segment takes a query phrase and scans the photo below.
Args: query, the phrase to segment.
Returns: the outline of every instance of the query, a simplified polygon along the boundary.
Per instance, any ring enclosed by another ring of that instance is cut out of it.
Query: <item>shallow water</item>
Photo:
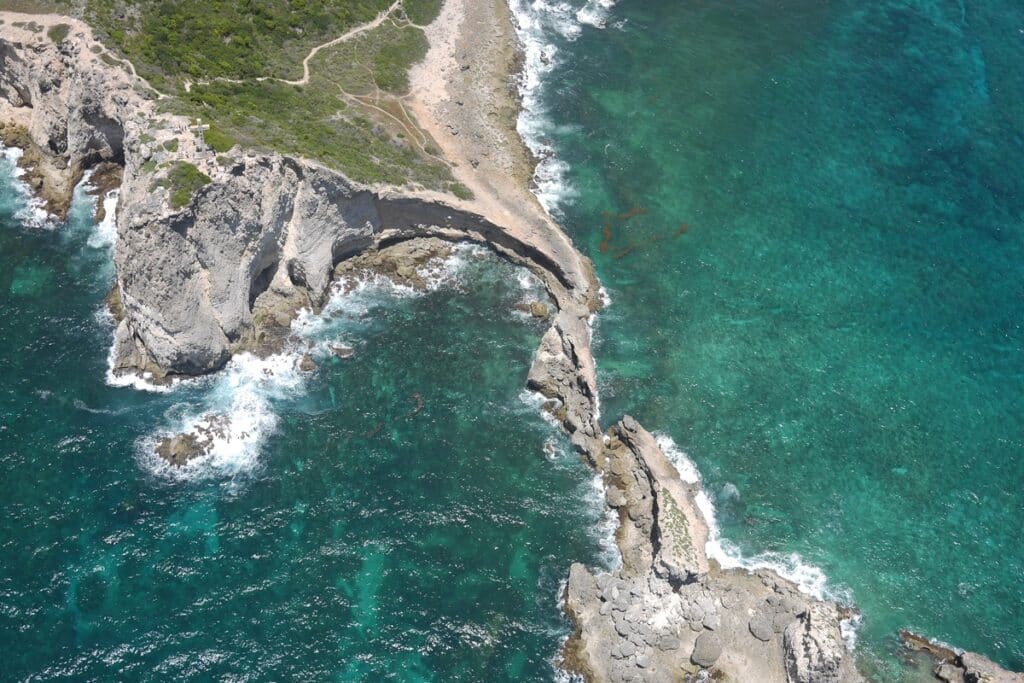
[[[828,590],[863,609],[859,646],[863,668],[885,681],[901,677],[894,654],[896,629],[907,627],[988,655],[1008,666],[1024,669],[1024,289],[1024,117],[1024,7],[1020,3],[743,1],[730,3],[623,0],[608,11],[600,29],[579,22],[575,10],[600,3],[532,3],[528,32],[549,55],[523,129],[557,155],[542,171],[543,189],[578,244],[593,258],[614,303],[599,317],[597,353],[604,413],[610,418],[626,412],[671,436],[697,463],[717,503],[724,536],[745,556],[789,557],[825,571]]]
[[[5,654],[4,677],[149,679],[454,680],[529,680],[554,678],[553,659],[568,628],[556,602],[571,561],[602,562],[601,513],[590,473],[522,390],[542,325],[513,310],[514,303],[540,292],[522,273],[475,250],[463,250],[437,290],[417,297],[372,287],[329,308],[330,321],[309,320],[304,333],[317,344],[318,372],[305,376],[293,370],[297,357],[266,363],[241,358],[221,375],[158,394],[104,384],[111,324],[101,307],[112,276],[109,248],[91,221],[91,204],[82,196],[69,223],[41,231],[13,218],[25,201],[12,190],[6,168],[0,190],[0,336],[6,349],[0,358],[0,465],[5,473],[5,519],[0,529],[0,639]],[[157,436],[209,411],[249,417],[249,433],[220,445],[217,454],[180,473],[161,467],[145,448]],[[351,360],[336,359],[323,344],[340,340],[357,348]]]

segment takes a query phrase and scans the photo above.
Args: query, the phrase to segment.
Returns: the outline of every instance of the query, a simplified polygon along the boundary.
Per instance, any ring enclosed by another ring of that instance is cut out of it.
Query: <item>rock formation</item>
[[[839,632],[840,607],[802,594],[796,586],[768,570],[719,569],[704,553],[709,529],[696,503],[697,484],[683,482],[652,436],[632,418],[626,417],[610,431],[594,462],[604,479],[608,504],[618,512],[620,523],[615,537],[622,554],[622,566],[613,572],[594,574],[579,564],[572,567],[566,588],[565,609],[578,627],[564,647],[565,666],[589,681],[650,681],[697,680],[703,669],[715,680],[803,683],[861,681]]]
[[[984,656],[975,653],[960,651],[932,641],[909,631],[900,631],[900,638],[908,649],[928,655],[933,662],[933,672],[936,679],[945,683],[1024,683],[1024,674],[1007,671]]]
[[[214,372],[238,351],[273,352],[284,344],[297,311],[323,306],[334,278],[355,267],[378,267],[414,285],[418,245],[396,261],[386,250],[407,240],[425,238],[482,243],[540,276],[556,308],[530,307],[533,315],[551,320],[528,374],[528,385],[543,394],[577,449],[604,478],[608,505],[618,512],[622,566],[614,572],[595,574],[581,565],[571,567],[564,604],[577,629],[564,648],[564,665],[589,681],[683,681],[711,671],[717,680],[805,683],[859,680],[839,631],[840,608],[809,597],[771,571],[722,570],[705,556],[708,527],[695,502],[696,486],[682,481],[648,432],[628,416],[604,435],[597,420],[595,367],[590,348],[589,318],[601,305],[592,267],[554,223],[535,208],[514,212],[407,188],[361,186],[313,162],[270,153],[236,152],[216,157],[202,149],[184,118],[157,111],[152,91],[98,44],[85,24],[61,16],[27,17],[0,11],[0,119],[4,141],[24,147],[36,188],[54,213],[62,214],[83,171],[102,162],[123,165],[115,251],[117,282],[107,301],[118,322],[113,351],[115,372],[145,372],[154,380]],[[193,432],[165,439],[157,447],[165,459],[179,466],[203,450],[228,419],[215,415]],[[964,653],[955,664],[968,682],[982,669]],[[56,42],[45,28],[67,23]],[[177,171],[186,171],[191,182],[176,187]],[[347,358],[353,350],[339,347],[337,354]]]
[[[33,167],[27,178],[46,202],[49,212],[62,216],[66,213],[73,187],[80,179],[84,170],[104,160],[123,164],[125,133],[138,135],[140,131],[139,115],[146,110],[144,95],[128,74],[101,61],[104,50],[92,37],[87,26],[67,20],[73,30],[57,44],[42,30],[18,20],[18,14],[0,13],[3,23],[0,38],[0,135],[6,144],[25,148],[23,164]]]

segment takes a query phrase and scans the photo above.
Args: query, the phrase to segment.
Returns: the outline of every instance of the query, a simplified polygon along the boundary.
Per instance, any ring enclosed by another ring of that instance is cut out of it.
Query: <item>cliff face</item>
[[[0,12],[0,120],[5,141],[25,148],[31,178],[54,212],[62,214],[83,171],[102,160],[125,167],[117,220],[114,360],[115,372],[149,372],[153,378],[214,372],[238,351],[272,352],[280,347],[298,310],[323,306],[339,262],[416,236],[480,242],[540,275],[558,307],[529,371],[529,386],[543,393],[576,447],[604,479],[608,504],[621,519],[616,537],[624,562],[614,573],[596,573],[574,564],[566,587],[566,609],[577,629],[566,645],[564,665],[592,681],[708,680],[705,670],[717,680],[813,682],[859,680],[839,631],[840,609],[834,604],[809,598],[771,571],[722,570],[704,555],[709,528],[696,503],[699,484],[683,482],[649,433],[629,417],[604,435],[597,418],[595,369],[590,347],[589,316],[599,307],[598,286],[589,264],[551,220],[533,210],[493,212],[474,204],[403,189],[359,186],[338,173],[306,161],[273,154],[237,153],[216,157],[203,151],[184,118],[159,111],[145,86],[111,59],[83,24],[61,17],[31,17]],[[189,168],[193,183],[176,188],[174,171]],[[55,43],[46,28],[67,23],[67,36]],[[963,680],[975,680],[969,655],[962,656]]]
[[[0,13],[0,120],[10,123],[10,140],[34,152],[27,161],[54,209],[66,208],[71,191],[85,169],[103,159],[124,165],[115,253],[117,271],[115,372],[145,371],[155,378],[206,373],[219,369],[235,351],[270,351],[280,344],[297,309],[323,305],[338,261],[367,249],[418,235],[484,242],[503,255],[536,271],[544,280],[560,308],[552,326],[558,340],[588,372],[583,383],[588,398],[578,405],[585,411],[593,394],[593,370],[586,319],[596,305],[597,287],[588,263],[552,223],[532,216],[515,226],[498,226],[475,211],[472,203],[450,204],[453,199],[385,187],[363,187],[315,163],[268,153],[231,153],[217,157],[201,148],[185,118],[158,110],[151,91],[103,51],[86,25],[63,17],[32,17]],[[200,181],[175,197],[174,170],[187,166]],[[54,43],[47,30],[59,22],[71,26],[65,38]],[[597,433],[586,414],[573,417],[576,431],[585,425],[590,439]]]
[[[0,40],[3,117],[20,125],[50,185],[68,194],[84,168],[104,158],[125,164],[117,219],[115,371],[148,371],[154,378],[215,372],[238,350],[274,351],[283,341],[298,309],[323,305],[337,264],[350,256],[410,238],[428,236],[480,242],[539,274],[559,308],[530,368],[529,385],[543,393],[578,449],[605,478],[609,505],[619,511],[623,568],[611,575],[594,575],[578,564],[571,571],[565,606],[580,630],[566,648],[566,663],[592,680],[666,680],[710,667],[746,680],[848,680],[849,660],[839,636],[835,606],[806,599],[774,575],[717,574],[703,553],[708,531],[686,486],[644,429],[628,418],[609,436],[602,434],[597,418],[595,374],[588,319],[598,305],[598,288],[588,262],[550,220],[525,211],[512,225],[498,225],[467,206],[392,188],[363,187],[317,164],[273,154],[241,153],[216,158],[200,149],[184,119],[159,112],[123,71],[95,58],[87,27],[77,24],[59,45],[21,28]],[[185,168],[193,182],[177,187],[173,171]]]
[[[103,160],[123,164],[126,130],[138,130],[135,115],[149,108],[126,73],[101,62],[102,47],[93,40],[88,28],[77,22],[67,22],[71,29],[67,37],[56,44],[44,30],[16,26],[18,14],[0,13],[4,23],[0,35],[0,120],[4,125],[0,133],[5,142],[26,148],[25,163],[34,167],[28,179],[46,201],[51,212],[62,215],[66,212],[71,191],[85,169]]]
[[[367,247],[382,228],[373,193],[353,186],[339,175],[278,156],[250,156],[234,160],[180,210],[170,209],[163,191],[152,191],[152,180],[143,174],[128,173],[123,187],[115,256],[123,313],[116,336],[115,365],[118,370],[144,369],[159,377],[169,374],[197,375],[219,369],[235,350],[272,345],[273,338],[259,333],[286,326],[288,314],[304,306],[318,307],[324,302],[335,264],[345,255]]]

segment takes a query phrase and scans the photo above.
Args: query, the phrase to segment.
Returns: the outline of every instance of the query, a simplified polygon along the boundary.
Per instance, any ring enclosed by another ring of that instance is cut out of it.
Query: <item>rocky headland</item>
[[[142,374],[154,383],[216,372],[237,352],[273,353],[289,342],[291,323],[301,309],[320,310],[339,277],[366,268],[416,287],[418,267],[455,241],[480,243],[541,277],[555,309],[531,312],[550,321],[527,377],[529,386],[547,397],[545,405],[564,427],[575,447],[604,480],[607,503],[617,514],[621,567],[608,574],[573,565],[565,590],[565,608],[576,627],[563,650],[563,667],[589,681],[711,680],[793,682],[862,680],[839,630],[844,608],[802,594],[794,584],[767,570],[722,569],[704,554],[709,528],[695,501],[699,483],[684,482],[648,432],[628,416],[605,433],[598,420],[595,366],[590,347],[590,317],[601,307],[599,287],[591,266],[528,191],[529,158],[514,132],[515,97],[508,80],[517,49],[505,3],[447,0],[440,20],[430,27],[431,50],[414,73],[413,110],[474,196],[466,200],[417,188],[361,185],[315,162],[265,151],[235,149],[217,156],[203,148],[186,119],[157,106],[159,96],[95,40],[88,26],[68,17],[0,13],[0,119],[4,143],[24,148],[29,181],[56,216],[66,212],[72,190],[86,171],[103,165],[101,191],[112,190],[122,169],[115,250],[116,283],[108,301],[117,321],[112,357],[113,372]],[[185,465],[224,427],[221,415],[196,431],[163,440],[156,450],[172,464]],[[966,681],[980,680],[967,654],[953,662]]]

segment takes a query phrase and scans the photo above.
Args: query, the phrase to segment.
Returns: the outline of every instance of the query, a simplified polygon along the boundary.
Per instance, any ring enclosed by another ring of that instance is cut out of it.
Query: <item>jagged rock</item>
[[[696,637],[693,651],[690,658],[693,663],[705,668],[712,667],[721,655],[723,650],[722,642],[718,635],[709,631],[705,631]]]
[[[903,629],[899,635],[905,646],[913,650],[928,654],[936,663],[934,673],[936,678],[947,683],[1024,683],[1024,673],[1010,672],[983,656],[972,652],[960,652]]]
[[[1024,674],[1007,671],[982,655],[970,652],[965,652],[959,656],[957,662],[963,670],[965,683],[1024,683]]]
[[[205,453],[195,434],[187,433],[161,439],[156,448],[156,453],[172,465],[178,467],[185,465],[189,461]]]
[[[305,353],[299,363],[299,369],[304,372],[314,372],[317,368],[317,366],[311,355]]]
[[[838,626],[838,617],[834,606],[816,603],[811,605],[810,609],[786,627],[783,640],[786,654],[786,670],[790,683],[837,683],[840,679],[845,649]]]
[[[158,443],[155,450],[157,454],[173,466],[180,467],[185,465],[191,460],[211,453],[215,440],[226,437],[229,424],[229,418],[221,413],[207,416],[187,432],[162,438]]]
[[[330,347],[333,354],[339,358],[344,359],[351,359],[355,354],[355,350],[353,347],[343,344],[337,344]]]
[[[946,683],[965,683],[964,674],[965,673],[963,669],[951,663],[946,662],[938,665],[934,671],[936,678]]]

